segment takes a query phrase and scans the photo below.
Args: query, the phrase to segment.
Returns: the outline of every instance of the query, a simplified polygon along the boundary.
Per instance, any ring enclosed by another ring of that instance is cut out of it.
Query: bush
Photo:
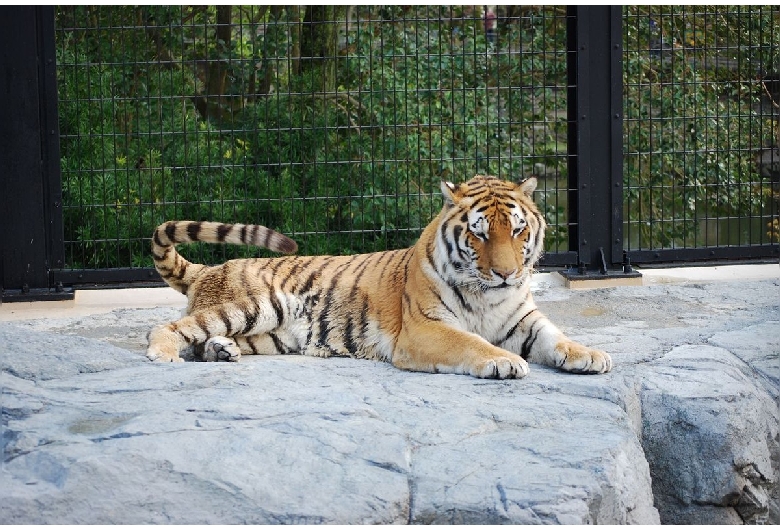
[[[701,223],[714,218],[759,217],[771,191],[769,183],[761,181],[755,162],[755,149],[772,141],[773,123],[757,111],[764,88],[756,75],[762,65],[778,64],[777,46],[736,47],[750,27],[755,33],[747,35],[751,39],[766,38],[774,30],[771,12],[745,12],[741,17],[733,6],[715,6],[708,17],[689,15],[690,7],[657,7],[649,8],[626,8],[625,49],[623,74],[625,111],[624,219],[628,245],[632,248],[664,248],[706,246],[700,238]]]
[[[537,173],[546,178],[538,197],[548,221],[547,251],[568,250],[567,184],[566,150],[566,17],[558,7],[505,7],[521,17],[503,20],[497,44],[487,43],[480,14],[467,7],[420,6],[354,7],[348,31],[338,22],[338,55],[323,60],[336,62],[337,88],[324,92],[322,71],[300,57],[304,11],[300,6],[90,7],[59,7],[57,41],[67,268],[149,267],[148,240],[155,226],[169,218],[261,223],[296,237],[304,254],[346,254],[409,246],[440,208],[439,179],[459,181],[481,172],[518,180]],[[715,6],[707,16],[690,16],[690,7],[624,7],[625,167],[625,244],[629,249],[698,246],[703,221],[716,217],[758,216],[769,195],[768,184],[760,179],[753,162],[755,148],[772,143],[773,122],[755,111],[762,89],[756,71],[778,63],[778,47],[769,42],[777,12]],[[256,249],[201,246],[189,251],[194,259],[208,263],[257,254]],[[215,20],[229,16],[231,31],[215,29]],[[726,52],[730,62],[713,62],[714,51]]]
[[[565,120],[553,121],[552,127],[527,127],[527,122],[545,123],[552,107],[566,101],[551,95],[552,86],[565,86],[565,69],[558,67],[550,77],[543,69],[563,60],[563,53],[547,62],[518,60],[517,50],[498,55],[486,42],[479,17],[459,17],[457,39],[444,38],[450,25],[377,20],[372,8],[359,14],[364,21],[346,35],[338,61],[338,90],[322,94],[317,70],[295,70],[292,64],[298,10],[265,11],[263,20],[251,19],[255,11],[233,10],[237,28],[230,43],[212,41],[201,22],[213,21],[213,8],[74,8],[61,11],[58,45],[66,237],[69,268],[149,266],[148,238],[156,224],[172,218],[262,223],[297,237],[302,253],[356,253],[409,246],[440,208],[439,179],[461,180],[479,172],[514,178],[530,175],[534,161],[566,173],[557,141]],[[561,46],[561,34],[549,28],[562,20],[541,18],[511,26],[506,40],[526,43],[525,57],[548,54],[544,47]],[[255,254],[255,249],[199,247],[195,259],[208,262]],[[204,92],[216,63],[225,68],[228,83],[218,99]],[[565,228],[548,238],[551,249],[566,239]],[[67,29],[74,19],[93,21],[88,29]],[[523,85],[528,78],[548,81],[535,89]],[[143,27],[147,29],[130,34],[124,28]],[[256,92],[263,81],[269,90]]]

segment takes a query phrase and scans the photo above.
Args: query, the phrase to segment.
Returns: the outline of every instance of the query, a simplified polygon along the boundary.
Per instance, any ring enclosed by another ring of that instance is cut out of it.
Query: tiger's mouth
[[[520,285],[523,281],[523,271],[524,267],[505,278],[497,276],[493,274],[487,274],[475,265],[469,266],[456,266],[454,270],[463,273],[461,284],[469,287],[476,292],[485,292],[493,290],[498,290],[510,288]]]
[[[504,289],[516,286],[520,283],[520,274],[515,274],[506,278],[498,279],[494,277],[487,277],[482,274],[478,274],[475,279],[483,291],[498,289]]]
[[[494,281],[490,287],[490,288],[495,289],[502,289],[516,286],[519,282],[519,277],[511,277],[501,281],[501,282],[497,284]]]

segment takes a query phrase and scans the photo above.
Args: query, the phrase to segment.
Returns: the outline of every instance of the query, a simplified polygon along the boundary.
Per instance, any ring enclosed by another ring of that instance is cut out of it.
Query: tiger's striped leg
[[[393,365],[404,370],[444,373],[466,374],[482,378],[494,378],[501,379],[525,377],[529,371],[527,362],[518,355],[493,345],[477,335],[453,328],[440,322],[429,322],[410,332],[407,327],[402,330],[392,358]]]
[[[525,360],[554,367],[567,372],[587,374],[593,374],[609,372],[612,367],[611,357],[605,352],[587,347],[570,339],[553,324],[537,309],[533,309],[514,326],[510,335],[500,346],[519,353]]]
[[[244,335],[232,337],[217,336],[209,338],[204,345],[202,357],[205,362],[217,362],[221,361],[236,362],[240,360],[242,354],[247,355],[255,354],[266,355],[297,353],[296,348],[290,346],[280,337],[281,333],[266,333],[244,336]]]
[[[234,352],[237,348],[233,340],[225,336],[227,332],[226,326],[217,318],[217,322],[200,312],[194,315],[186,316],[177,321],[154,328],[149,335],[149,343],[146,354],[147,358],[153,361],[170,362],[182,362],[179,353],[188,346],[195,346],[206,343],[203,353],[204,360],[210,361],[229,360],[231,356],[238,360]]]
[[[197,311],[174,322],[154,328],[149,335],[149,344],[146,355],[151,361],[174,362],[182,361],[178,353],[188,346],[202,344],[214,338],[203,353],[214,358],[208,360],[238,360],[241,350],[236,345],[236,341],[228,337],[250,333],[264,333],[271,330],[279,324],[277,315],[273,309],[262,310],[265,304],[260,303],[256,305],[257,311],[249,313],[241,308],[246,304],[228,303],[206,309]]]

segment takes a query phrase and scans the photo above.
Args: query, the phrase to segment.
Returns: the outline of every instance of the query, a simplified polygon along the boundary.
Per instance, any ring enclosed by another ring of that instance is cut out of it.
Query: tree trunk
[[[231,46],[232,27],[231,22],[232,6],[216,6],[217,13],[215,35],[217,40],[215,55],[207,58],[205,62],[206,70],[206,87],[205,94],[194,98],[195,107],[204,118],[211,118],[222,119],[225,109],[224,95],[226,88],[228,68],[227,56],[230,54]]]
[[[337,85],[336,78],[336,65],[338,37],[338,23],[337,16],[344,9],[333,5],[318,5],[316,6],[307,6],[301,36],[301,72],[316,72],[320,77],[321,83],[319,88],[323,92],[331,92],[335,90]]]
[[[227,6],[217,6],[216,44],[216,58],[209,61],[209,69],[207,87],[207,97],[215,97],[218,101],[225,92],[227,75],[227,61],[224,56],[230,52],[231,44],[231,16],[232,6]]]
[[[287,18],[290,21],[294,21],[290,28],[291,36],[291,49],[290,53],[291,65],[290,64],[291,74],[296,76],[300,74],[301,40],[301,29],[300,6],[286,6]]]

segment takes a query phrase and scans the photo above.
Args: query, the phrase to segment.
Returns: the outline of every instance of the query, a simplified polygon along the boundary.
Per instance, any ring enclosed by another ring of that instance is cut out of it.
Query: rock
[[[65,337],[55,334],[35,333],[32,341],[27,339],[28,333],[20,333],[20,329],[10,325],[0,325],[0,343],[3,349],[0,353],[0,371],[23,379],[38,380],[56,379],[83,373],[91,373],[120,368],[135,364],[143,364],[142,359],[128,351],[100,342],[91,341],[79,336]]]
[[[641,395],[643,416],[642,440],[651,470],[654,494],[664,523],[679,524],[767,523],[776,506],[770,506],[770,498],[776,499],[780,480],[780,411],[771,396],[755,380],[755,373],[737,357],[725,349],[702,345],[676,347],[669,354],[647,366]],[[765,335],[769,341],[775,340],[773,335]]]
[[[658,523],[658,515],[652,503],[649,469],[631,422],[600,378],[583,378],[538,367],[532,378],[520,381],[485,381],[462,376],[404,373],[385,363],[347,359],[322,359],[292,356],[247,358],[238,364],[188,363],[164,366],[143,361],[141,356],[86,338],[60,336],[55,349],[50,335],[0,323],[4,344],[22,344],[12,357],[7,348],[3,354],[3,468],[0,477],[0,521],[6,524],[311,523]],[[575,394],[549,390],[568,381],[577,382]],[[42,375],[34,372],[32,358],[39,360]],[[62,351],[71,352],[73,363],[61,358]],[[88,358],[101,360],[84,371]]]
[[[770,394],[780,403],[780,320],[773,320],[746,327],[741,330],[717,333],[710,338],[707,343],[725,348],[745,363],[737,365],[744,370],[746,367],[749,374],[758,376],[757,379]]]
[[[0,522],[5,524],[310,523],[614,523],[618,524],[779,522],[780,405],[780,280],[695,283],[566,291],[541,281],[534,292],[540,307],[572,337],[611,352],[616,368],[604,376],[576,376],[533,365],[529,376],[520,381],[485,381],[462,376],[404,373],[387,364],[341,358],[246,357],[238,364],[195,363],[153,364],[143,358],[144,337],[150,326],[176,317],[179,309],[122,309],[94,318],[40,319],[0,325],[0,349],[3,465],[0,469]]]

